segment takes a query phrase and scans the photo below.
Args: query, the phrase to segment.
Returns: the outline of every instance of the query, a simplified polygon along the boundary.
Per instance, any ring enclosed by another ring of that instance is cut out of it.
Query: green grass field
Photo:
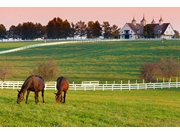
[[[45,91],[45,104],[42,103],[41,93],[39,93],[39,104],[36,105],[34,99],[34,93],[31,92],[29,98],[29,104],[25,104],[25,97],[20,105],[16,103],[17,97],[17,90],[10,90],[0,89],[0,126],[3,127],[180,127],[180,89],[171,88],[173,89],[140,90],[104,91],[68,91],[67,96],[66,103],[55,104],[55,99],[54,90],[49,90]],[[0,64],[4,63],[14,67],[14,73],[12,76],[8,76],[6,80],[14,80],[23,81],[28,77],[38,61],[53,59],[57,62],[61,69],[59,76],[62,75],[66,76],[69,80],[69,82],[81,83],[81,81],[93,80],[97,80],[101,83],[116,81],[118,84],[122,79],[125,84],[129,79],[132,82],[136,80],[143,81],[139,79],[139,69],[141,66],[142,62],[149,62],[158,61],[163,56],[168,56],[172,55],[178,59],[180,56],[180,41],[165,41],[163,43],[160,41],[127,41],[105,42],[84,43],[70,44],[33,48],[7,54],[0,55]],[[12,48],[34,44],[36,42],[18,42],[4,43],[0,42],[0,51]]]
[[[180,57],[179,49],[180,51],[180,41],[169,41],[165,40],[164,42],[157,40],[159,41],[126,41],[104,42],[82,43],[72,44],[68,44],[52,46],[33,48],[17,52],[6,54],[0,55],[0,62],[8,63],[9,65],[14,67],[14,72],[13,76],[7,77],[7,80],[25,80],[32,70],[36,65],[37,61],[47,60],[52,59],[57,62],[61,69],[59,76],[62,75],[66,76],[70,82],[81,83],[81,81],[86,81],[91,80],[100,81],[100,83],[105,83],[106,80],[110,83],[116,81],[118,84],[122,79],[125,84],[129,80],[134,83],[137,80],[143,82],[139,77],[139,70],[143,62],[154,62],[159,60],[163,56],[168,56],[172,55],[176,58]],[[3,47],[5,43],[1,43],[0,48],[4,48]],[[24,42],[24,45],[29,45],[30,42]],[[15,46],[18,46],[17,43],[15,43]],[[7,46],[13,46],[8,44]],[[175,80],[175,77],[171,79]],[[159,80],[163,80],[160,77]]]
[[[55,104],[54,90],[45,91],[45,104],[41,103],[42,99],[39,92],[39,102],[36,106],[34,99],[34,93],[30,93],[29,100],[29,104],[25,104],[25,99],[19,104],[16,103],[17,95],[17,90],[0,90],[0,126],[3,127],[179,127],[180,125],[180,89],[164,89],[162,90],[149,90],[117,91],[68,91],[67,95],[67,99],[65,104],[59,103],[60,104]]]

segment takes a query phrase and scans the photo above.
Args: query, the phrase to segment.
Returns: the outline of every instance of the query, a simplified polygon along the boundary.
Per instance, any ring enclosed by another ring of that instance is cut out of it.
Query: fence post
[[[3,90],[3,81],[1,87]]]
[[[121,85],[120,90],[122,90],[122,81],[121,79],[121,83],[120,87]]]
[[[54,90],[56,90],[57,81],[56,83],[55,81]]]
[[[74,89],[76,92],[76,85],[74,85]]]
[[[137,84],[137,90],[139,90],[139,84]]]
[[[95,90],[95,83],[94,85],[94,92]]]
[[[103,92],[104,90],[104,83],[103,85]]]
[[[178,88],[178,78],[176,76],[176,88]]]

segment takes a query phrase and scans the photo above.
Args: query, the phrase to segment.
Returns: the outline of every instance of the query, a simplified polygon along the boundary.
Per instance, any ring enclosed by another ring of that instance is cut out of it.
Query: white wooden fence
[[[180,87],[180,82],[176,81],[178,82],[171,82],[147,83],[139,83],[117,84],[100,84],[94,83],[96,84],[91,83],[93,84],[70,84],[69,90],[75,90],[73,91],[82,90],[86,91],[89,90],[94,90],[92,91],[100,90],[104,91],[105,90],[112,90],[110,91],[117,90],[135,90],[146,89],[144,90],[151,89],[155,89],[172,88],[176,88]],[[12,89],[19,90],[21,87],[23,83],[23,81],[7,81],[3,82],[0,82],[0,89]],[[45,90],[56,90],[56,82],[49,82],[45,84]]]

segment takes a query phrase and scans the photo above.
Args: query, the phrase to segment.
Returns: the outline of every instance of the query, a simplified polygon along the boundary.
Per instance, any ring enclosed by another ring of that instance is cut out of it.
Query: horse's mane
[[[32,75],[28,77],[24,82],[23,86],[26,84],[30,77],[31,79],[31,77],[35,75]]]

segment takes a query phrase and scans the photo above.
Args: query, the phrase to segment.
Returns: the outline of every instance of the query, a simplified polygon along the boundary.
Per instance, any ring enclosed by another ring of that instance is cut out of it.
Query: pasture
[[[19,104],[16,103],[17,97],[17,90],[0,90],[0,126],[3,127],[180,127],[180,99],[179,97],[180,93],[180,89],[164,89],[162,90],[134,90],[130,91],[126,90],[122,91],[116,90],[118,91],[68,91],[65,104],[60,103],[55,105],[55,99],[54,90],[45,90],[45,104],[42,103],[42,99],[39,92],[39,103],[35,105],[34,98],[34,93],[31,92],[29,98],[29,104],[25,104],[25,99]]]
[[[16,52],[5,54],[0,55],[0,63],[8,63],[8,65],[14,67],[13,74],[12,76],[8,76],[6,80],[12,80],[23,81],[26,77],[30,75],[37,62],[39,61],[52,59],[56,61],[60,67],[61,70],[59,74],[67,77],[70,83],[74,82],[77,83],[81,83],[81,81],[100,81],[100,83],[105,83],[107,80],[109,84],[115,82],[119,83],[123,79],[123,83],[127,83],[130,79],[132,83],[138,80],[138,82],[142,82],[142,79],[139,79],[139,71],[143,62],[154,62],[159,60],[163,56],[168,56],[172,55],[176,58],[180,57],[179,49],[180,50],[180,40],[173,41],[166,40],[163,42],[160,40],[152,41],[144,40],[137,40],[135,41],[123,41],[101,42],[78,43],[74,44],[64,44],[52,46],[48,46],[33,48]],[[6,44],[4,43],[0,43],[0,48]],[[29,42],[24,42],[24,45],[29,45]],[[175,77],[171,79],[175,82]],[[164,78],[158,78],[160,81]],[[17,42],[14,46],[17,47]],[[8,44],[7,46],[13,46]]]

